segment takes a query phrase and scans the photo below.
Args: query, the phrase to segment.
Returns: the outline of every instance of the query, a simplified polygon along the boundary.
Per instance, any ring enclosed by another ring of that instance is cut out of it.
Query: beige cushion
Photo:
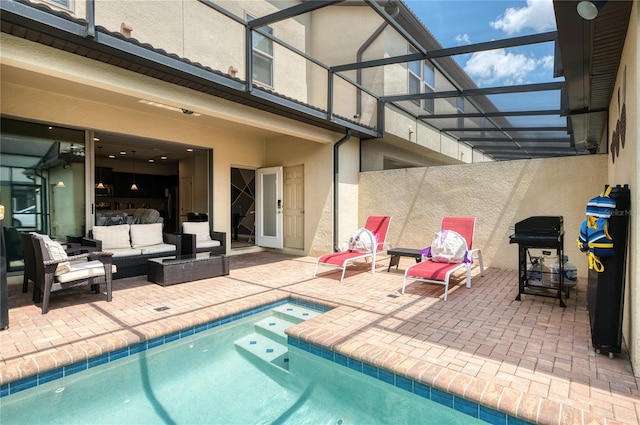
[[[97,260],[80,263],[75,263],[71,265],[69,271],[56,277],[58,282],[63,283],[79,280],[87,279],[93,277],[104,275],[105,271],[103,263]]]
[[[183,222],[182,227],[183,233],[194,234],[196,235],[196,243],[198,247],[198,242],[211,240],[208,222]]]
[[[46,249],[47,249],[50,259],[53,260],[60,261],[67,260],[67,255],[64,249],[60,243],[51,240],[48,238],[44,240]],[[66,261],[58,264],[55,271],[54,275],[58,276],[69,271],[71,266],[70,261]]]
[[[154,254],[175,251],[176,247],[175,245],[162,243],[160,244],[152,245],[140,248],[141,254],[145,255],[146,254]]]
[[[196,247],[199,248],[211,248],[216,247],[221,245],[220,241],[216,240],[210,240],[206,241],[197,241],[196,243]]]
[[[163,223],[154,223],[152,224],[132,224],[130,229],[131,239],[131,248],[140,248],[164,243],[162,231]]]
[[[123,257],[141,255],[141,249],[135,249],[128,247],[130,248],[112,249],[108,250],[113,254],[113,258],[119,257]]]
[[[102,250],[107,251],[114,249],[132,248],[131,247],[129,235],[130,224],[121,224],[123,225],[103,226],[93,226],[93,238],[102,241]]]

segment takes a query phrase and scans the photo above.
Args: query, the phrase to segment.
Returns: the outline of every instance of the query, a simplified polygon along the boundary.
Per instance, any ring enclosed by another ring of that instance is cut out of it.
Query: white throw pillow
[[[67,256],[66,252],[60,243],[54,241],[50,240],[45,240],[45,246],[49,254],[50,259],[58,261],[67,260],[68,256]],[[66,261],[58,264],[54,275],[58,276],[67,272],[71,270],[70,261]]]
[[[208,222],[183,222],[182,227],[183,233],[194,234],[196,235],[196,242],[207,241],[211,240]]]
[[[129,236],[130,224],[120,224],[122,225],[104,226],[93,226],[93,238],[102,241],[102,250],[108,251],[110,249],[116,249],[131,248]]]
[[[132,224],[130,229],[131,239],[131,248],[139,248],[148,246],[164,244],[162,231],[163,223],[153,223],[151,224]]]

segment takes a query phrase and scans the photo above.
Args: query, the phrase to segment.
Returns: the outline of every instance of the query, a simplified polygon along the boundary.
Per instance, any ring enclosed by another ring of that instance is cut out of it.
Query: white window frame
[[[429,61],[425,60],[422,65],[423,75],[423,83],[424,81],[423,92],[426,93],[435,93],[435,69],[433,64]],[[426,99],[425,97],[423,105],[423,109],[433,114],[435,111],[435,98]],[[427,66],[430,70],[430,72],[433,77],[433,81],[427,81],[426,71],[424,71]]]
[[[75,7],[74,2],[74,0],[46,0],[46,2],[54,6],[55,7],[65,9],[70,11],[74,11]]]
[[[456,107],[457,111],[461,114],[464,114],[465,110],[466,101],[464,97],[457,97],[456,100]],[[458,121],[458,128],[462,129],[463,127],[464,129],[464,118],[459,116]]]
[[[421,93],[423,84],[422,79],[422,61],[415,61],[407,63],[408,74],[408,78],[407,85],[409,94],[414,94]],[[408,54],[414,54],[418,52],[413,46],[409,45]],[[421,106],[421,99],[412,99],[411,101],[418,106]],[[418,66],[418,72],[412,69],[412,66]],[[417,91],[412,90],[412,83],[413,81],[413,86],[417,87]]]
[[[418,61],[409,62],[407,66],[408,72],[408,90],[409,94],[424,93],[431,93],[435,92],[435,69],[432,63],[426,60],[422,60]],[[418,106],[422,107],[426,111],[433,114],[435,110],[435,99],[431,98],[432,99],[413,99],[412,102]],[[425,67],[428,67],[433,77],[433,81],[427,81],[426,77]],[[410,54],[414,54],[419,52],[413,46],[409,45],[408,52]],[[412,82],[418,87],[418,91],[412,90]],[[418,73],[411,67],[419,67]]]
[[[274,57],[272,52],[271,54],[262,50],[257,47],[257,43],[253,42],[252,45],[252,54],[255,59],[256,56],[269,64],[269,81],[263,81],[256,78],[252,73],[251,77],[252,81],[269,87],[273,87],[274,75]],[[254,32],[251,36],[261,37],[265,38],[271,46],[271,51],[273,52],[273,41],[267,38],[256,32]],[[273,30],[271,26],[266,26],[261,28],[269,33],[273,35]],[[248,13],[246,16],[247,21],[256,18]]]

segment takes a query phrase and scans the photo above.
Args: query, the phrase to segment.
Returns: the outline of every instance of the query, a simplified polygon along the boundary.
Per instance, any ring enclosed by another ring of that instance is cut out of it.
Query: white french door
[[[283,166],[264,168],[256,170],[256,245],[264,247],[277,248],[283,248],[283,203],[282,199],[283,187]]]

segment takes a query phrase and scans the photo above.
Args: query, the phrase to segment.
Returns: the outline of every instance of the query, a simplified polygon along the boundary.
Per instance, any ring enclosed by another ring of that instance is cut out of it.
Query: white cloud
[[[459,45],[467,45],[472,43],[468,34],[464,33],[465,34],[459,34],[455,36],[455,40],[458,44]]]
[[[548,70],[553,70],[554,66],[554,56],[552,55],[548,55],[538,60],[538,62],[543,69]]]
[[[553,8],[552,0],[526,0],[526,6],[519,8],[508,8],[503,15],[496,20],[490,23],[493,28],[504,31],[506,34],[511,35],[521,32],[526,28],[531,28],[537,31],[543,31],[555,28],[555,16]]]
[[[497,85],[507,85],[522,84],[527,80],[527,76],[537,68],[541,62],[521,54],[508,53],[503,49],[496,49],[498,50],[485,51],[474,53],[465,65],[464,69],[480,86]]]

